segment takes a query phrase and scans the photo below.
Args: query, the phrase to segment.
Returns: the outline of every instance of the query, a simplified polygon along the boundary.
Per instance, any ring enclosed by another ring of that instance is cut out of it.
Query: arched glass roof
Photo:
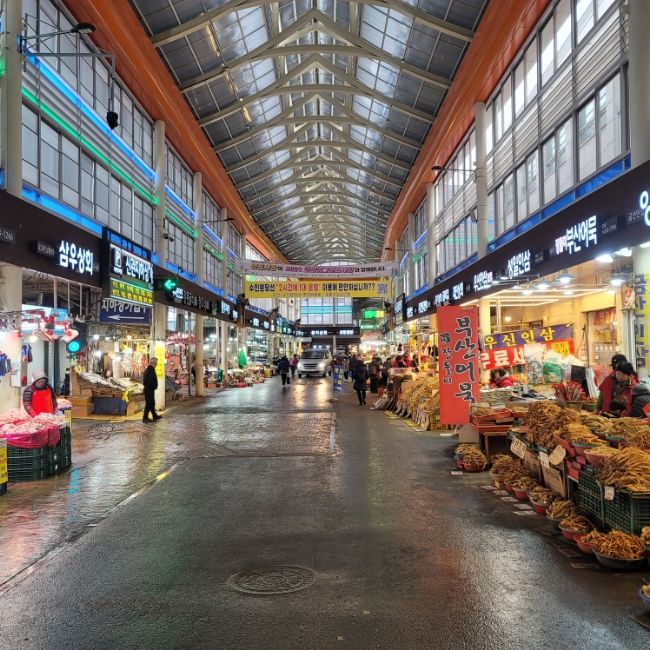
[[[380,260],[387,220],[476,29],[488,0],[373,0],[353,2],[334,0],[131,0],[134,7],[254,219],[290,261],[312,263],[341,260]]]

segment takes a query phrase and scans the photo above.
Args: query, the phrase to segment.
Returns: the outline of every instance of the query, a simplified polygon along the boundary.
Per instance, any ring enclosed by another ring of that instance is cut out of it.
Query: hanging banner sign
[[[250,299],[265,298],[301,298],[324,297],[380,298],[388,299],[390,295],[390,281],[384,280],[334,281],[310,280],[293,281],[245,282],[245,296]]]
[[[470,420],[470,405],[478,401],[480,384],[478,333],[478,307],[443,306],[438,309],[437,318],[439,337],[440,406],[440,422],[446,424],[467,424]]]
[[[388,262],[342,266],[306,266],[242,259],[237,262],[238,270],[244,274],[278,277],[306,277],[318,279],[329,278],[375,278],[393,275],[398,269],[395,262]]]
[[[343,369],[340,365],[335,365],[332,370],[332,374],[333,382],[334,392],[343,392]]]
[[[573,339],[573,328],[569,323],[539,328],[538,327],[502,333],[495,333],[484,336],[483,341],[483,348],[487,350],[498,349],[523,345],[536,342],[543,343],[547,343],[555,341],[565,341]]]
[[[100,323],[115,324],[132,324],[149,325],[151,318],[151,309],[143,306],[112,299],[102,299],[99,320]]]

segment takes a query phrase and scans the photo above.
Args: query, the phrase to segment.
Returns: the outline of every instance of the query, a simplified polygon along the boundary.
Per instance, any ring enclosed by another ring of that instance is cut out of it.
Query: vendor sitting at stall
[[[632,406],[632,387],[638,383],[634,369],[631,363],[624,361],[615,365],[611,374],[606,377],[599,387],[600,393],[597,404],[597,409],[600,414],[615,413],[620,411],[620,415],[629,416]],[[622,410],[618,408],[612,409],[612,402],[616,402],[624,406]],[[611,362],[615,364],[614,357]]]
[[[641,382],[635,385],[631,388],[632,404],[630,414],[631,417],[640,418],[644,418],[648,415],[644,412],[644,407],[650,403],[650,386],[646,383]]]
[[[32,384],[26,388],[23,394],[23,405],[27,413],[33,417],[40,413],[55,413],[57,401],[55,393],[48,381],[47,375],[42,371],[39,370],[32,373]]]
[[[496,369],[495,382],[496,388],[504,388],[513,386],[515,382],[511,375],[503,368]]]

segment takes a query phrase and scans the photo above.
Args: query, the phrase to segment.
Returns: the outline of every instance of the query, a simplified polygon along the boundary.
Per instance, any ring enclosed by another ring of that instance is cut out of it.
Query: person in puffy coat
[[[23,405],[27,413],[33,417],[40,413],[55,413],[57,404],[55,392],[49,383],[47,375],[43,371],[37,370],[32,373],[32,384],[26,388],[23,394]]]
[[[630,412],[630,417],[641,418],[647,417],[647,416],[643,409],[646,405],[650,404],[650,386],[645,383],[634,384],[631,390],[632,400],[632,404]]]
[[[282,386],[285,387],[285,385],[290,385],[291,380],[289,376],[290,368],[290,363],[286,355],[285,355],[280,358],[277,366],[278,372],[281,376],[282,380]]]
[[[497,369],[496,376],[495,380],[497,388],[504,388],[513,386],[515,382],[511,375],[507,371],[502,368]]]
[[[353,381],[354,379],[353,387],[357,394],[360,406],[366,405],[367,383],[370,375],[367,367],[363,361],[359,360],[355,366],[353,374]]]

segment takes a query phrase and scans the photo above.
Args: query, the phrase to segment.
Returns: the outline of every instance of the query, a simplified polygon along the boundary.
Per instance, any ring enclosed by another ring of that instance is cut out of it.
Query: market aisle
[[[186,461],[152,488],[119,509],[1,596],[0,638],[3,648],[352,648],[561,648],[646,648],[650,633],[625,617],[638,610],[635,590],[641,578],[577,569],[537,529],[546,530],[544,520],[515,516],[509,506],[479,488],[486,478],[449,476],[451,440],[415,432],[404,424],[355,405],[353,396],[347,393],[333,411],[328,401],[331,383],[311,380],[297,382],[283,392],[275,379],[260,387],[229,392],[168,421],[158,443],[166,449],[181,439]],[[295,565],[315,571],[314,585],[285,595],[252,596],[231,590],[226,580],[246,568]]]

